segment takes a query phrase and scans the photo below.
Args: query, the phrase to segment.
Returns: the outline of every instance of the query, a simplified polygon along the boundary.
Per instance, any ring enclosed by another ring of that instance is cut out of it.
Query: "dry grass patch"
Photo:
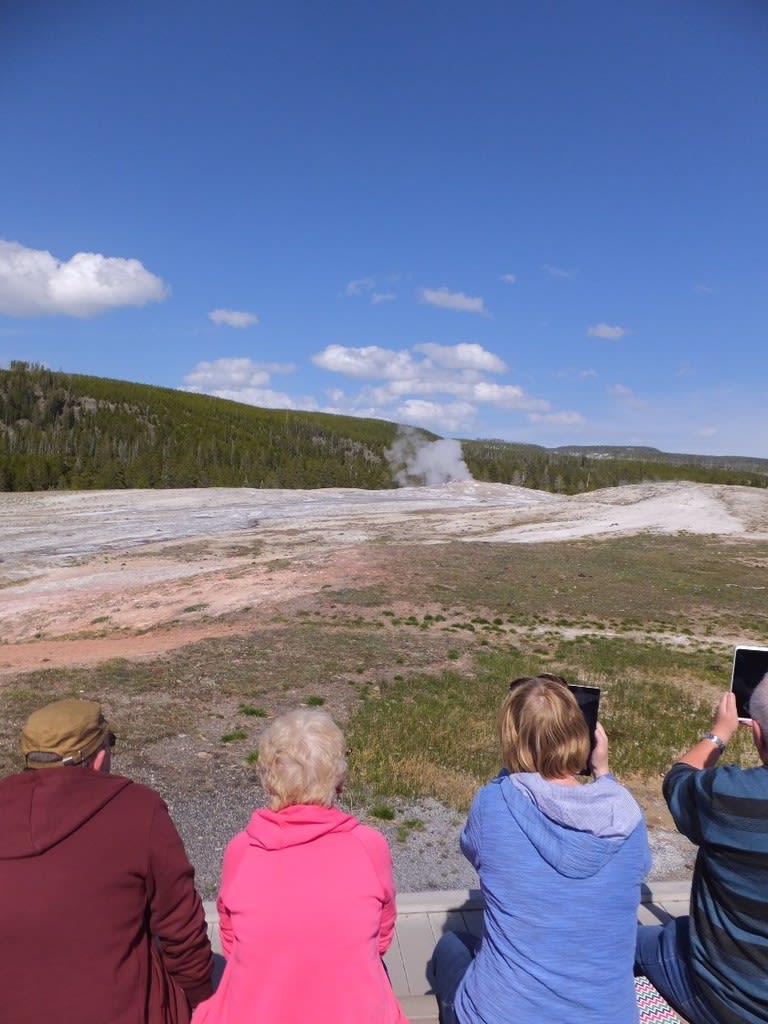
[[[728,686],[732,637],[759,643],[768,635],[768,606],[765,601],[765,546],[743,540],[648,536],[526,545],[454,542],[440,545],[371,544],[348,551],[335,579],[325,567],[312,592],[234,613],[226,619],[239,634],[200,641],[148,662],[114,659],[91,669],[53,670],[9,677],[0,685],[0,771],[17,770],[18,729],[28,713],[45,701],[70,694],[102,698],[120,733],[120,769],[130,774],[134,766],[166,792],[192,792],[215,777],[214,764],[245,785],[252,777],[239,742],[221,743],[221,736],[246,724],[249,750],[267,719],[315,698],[349,729],[351,784],[365,803],[397,797],[433,796],[458,808],[465,807],[475,789],[498,770],[495,717],[509,677],[547,669],[604,688],[601,717],[610,735],[613,767],[622,777],[658,786],[658,777],[708,723],[717,694]],[[167,545],[163,553],[181,559],[215,553],[212,545]],[[744,743],[729,746],[729,756],[748,757]],[[297,565],[297,559],[271,561],[274,571]],[[242,706],[265,712],[244,722]],[[348,575],[350,565],[360,567],[360,577]]]

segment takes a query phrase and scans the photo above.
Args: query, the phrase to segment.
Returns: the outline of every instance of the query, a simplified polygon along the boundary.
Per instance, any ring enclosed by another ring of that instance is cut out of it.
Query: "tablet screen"
[[[736,697],[738,717],[742,720],[750,720],[749,701],[753,691],[768,672],[768,648],[736,646],[734,655],[731,684],[731,689]]]
[[[600,695],[600,688],[596,687],[576,684],[568,684],[568,687],[575,696],[584,717],[589,730],[590,744],[590,750],[594,748],[595,738],[595,729],[597,724]],[[589,774],[589,767],[585,765],[580,774]]]

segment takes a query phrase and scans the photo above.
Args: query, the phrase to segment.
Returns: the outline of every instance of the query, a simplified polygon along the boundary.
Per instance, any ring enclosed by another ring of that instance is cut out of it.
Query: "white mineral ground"
[[[237,626],[216,619],[245,607],[276,607],[290,598],[317,593],[323,585],[346,583],[352,557],[359,573],[360,546],[376,540],[415,544],[472,541],[513,544],[644,533],[685,533],[768,540],[768,491],[757,489],[680,482],[631,485],[574,496],[561,496],[511,486],[470,482],[389,491],[206,489],[134,491],[3,493],[0,502],[0,678],[35,669],[92,664],[114,657],[147,659],[202,638],[235,633]],[[427,800],[412,810],[428,826],[404,843],[392,843],[400,889],[474,885],[474,877],[457,852],[457,816]],[[667,828],[652,833],[656,878],[677,878],[690,870],[693,849]],[[205,621],[179,624],[179,614],[193,602],[205,604]],[[93,636],[95,619],[109,624],[104,636]],[[172,542],[188,545],[183,557],[166,549]],[[267,568],[278,559],[286,560],[277,574]],[[730,644],[739,637],[709,637]]]

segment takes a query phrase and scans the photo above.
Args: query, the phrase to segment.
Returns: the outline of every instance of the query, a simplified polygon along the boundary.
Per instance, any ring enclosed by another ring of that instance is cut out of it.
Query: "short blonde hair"
[[[316,804],[328,807],[332,805],[346,775],[345,745],[342,732],[327,713],[315,710],[298,709],[278,717],[265,731],[260,738],[258,767],[262,783],[273,810],[300,804]]]
[[[513,682],[501,708],[499,726],[502,762],[510,772],[537,772],[548,780],[578,774],[588,762],[590,751],[589,733],[584,717],[574,696],[560,677],[537,676],[522,678]]]

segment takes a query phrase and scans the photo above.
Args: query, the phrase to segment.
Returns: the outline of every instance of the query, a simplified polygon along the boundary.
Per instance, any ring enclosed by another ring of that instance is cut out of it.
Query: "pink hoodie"
[[[196,1009],[192,1024],[308,1024],[408,1024],[394,995],[381,960],[392,939],[396,913],[390,853],[384,836],[339,810],[315,805],[297,805],[275,812],[265,809],[254,812],[245,831],[234,837],[225,853],[218,901],[221,940],[227,966],[216,994]]]

